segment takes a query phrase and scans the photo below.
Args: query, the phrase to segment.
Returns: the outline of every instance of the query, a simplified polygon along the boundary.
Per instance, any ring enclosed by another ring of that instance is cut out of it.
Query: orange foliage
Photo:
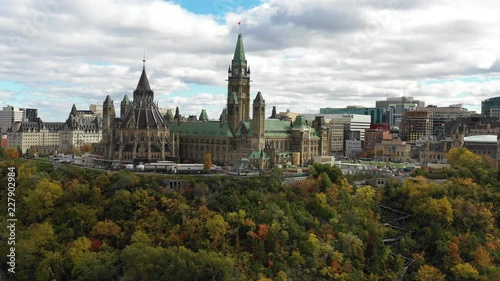
[[[331,266],[334,272],[341,275],[342,271],[340,263],[335,260],[333,262],[332,260]]]
[[[8,147],[4,149],[4,154],[5,158],[14,159],[18,158],[20,157],[18,149],[14,147]]]
[[[258,237],[262,240],[266,240],[268,234],[269,226],[266,224],[259,224],[258,234],[257,232]]]

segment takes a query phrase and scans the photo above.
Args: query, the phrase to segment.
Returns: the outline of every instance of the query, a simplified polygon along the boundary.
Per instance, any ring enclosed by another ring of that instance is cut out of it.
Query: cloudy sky
[[[470,110],[480,110],[480,100],[500,95],[500,2],[496,0],[465,1],[459,0],[218,0],[211,1],[191,0],[91,0],[81,1],[59,0],[26,0],[16,1],[0,0],[0,106],[39,108],[39,116],[45,121],[65,121],[73,103],[80,109],[87,109],[90,104],[102,104],[107,94],[111,96],[117,108],[124,95],[132,96],[141,72],[143,53],[146,49],[146,68],[156,99],[163,108],[179,107],[182,115],[200,114],[202,109],[207,109],[209,117],[217,120],[225,104],[227,71],[233,54],[238,32],[237,22],[241,20],[246,56],[252,71],[251,95],[262,92],[269,114],[273,105],[280,111],[290,110],[305,113],[318,113],[320,107],[344,107],[348,105],[374,106],[376,100],[405,95],[439,106],[461,103]]]

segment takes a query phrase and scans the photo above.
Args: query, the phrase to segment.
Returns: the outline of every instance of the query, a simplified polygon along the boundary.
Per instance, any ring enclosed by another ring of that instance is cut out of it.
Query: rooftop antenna
[[[144,48],[143,55],[143,61],[142,59],[143,63],[143,69],[145,69],[146,55],[146,51]]]

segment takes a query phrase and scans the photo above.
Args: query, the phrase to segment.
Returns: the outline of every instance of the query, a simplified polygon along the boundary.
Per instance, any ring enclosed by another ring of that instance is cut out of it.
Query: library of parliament
[[[228,70],[228,84],[226,108],[222,112],[218,121],[210,121],[204,109],[198,117],[184,118],[177,107],[174,115],[170,109],[164,116],[160,112],[147,77],[145,65],[136,88],[133,92],[133,101],[125,96],[120,104],[120,117],[116,116],[113,102],[108,95],[103,103],[102,142],[94,145],[94,152],[103,155],[106,159],[130,162],[141,158],[146,162],[154,162],[164,160],[173,160],[185,163],[202,163],[204,155],[210,154],[214,163],[225,164],[246,157],[258,167],[265,169],[284,163],[292,163],[298,165],[311,162],[315,156],[328,155],[329,134],[323,117],[318,117],[309,125],[303,116],[298,116],[294,122],[278,120],[274,115],[266,119],[264,94],[257,92],[251,100],[250,87],[250,68],[246,60],[241,32],[237,39],[234,55]],[[249,117],[252,109],[252,118]]]

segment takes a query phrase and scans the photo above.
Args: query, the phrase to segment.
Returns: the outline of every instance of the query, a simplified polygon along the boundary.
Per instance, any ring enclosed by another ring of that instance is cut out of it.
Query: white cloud
[[[13,81],[29,87],[7,96],[1,91],[3,104],[14,103],[18,106],[38,107],[43,120],[61,121],[65,119],[73,103],[84,109],[91,103],[100,103],[110,94],[117,106],[125,93],[131,96],[140,74],[143,50],[147,49],[147,69],[151,85],[162,108],[180,107],[182,113],[198,115],[205,107],[210,117],[217,119],[226,99],[224,94],[199,93],[194,96],[182,96],[191,84],[226,87],[227,67],[231,60],[238,30],[236,23],[241,20],[247,59],[252,71],[252,98],[261,90],[270,112],[273,105],[280,111],[318,112],[320,107],[342,107],[348,105],[374,106],[376,99],[406,94],[442,106],[459,102],[478,110],[480,101],[500,94],[500,82],[488,79],[499,75],[500,65],[497,61],[500,54],[499,18],[500,2],[491,0],[471,1],[431,0],[395,1],[351,0],[263,0],[261,4],[248,10],[233,11],[224,15],[198,15],[185,10],[181,6],[160,0],[84,1],[50,0],[44,1],[26,0],[16,5],[0,0],[2,7],[0,14],[0,76],[4,80]],[[422,83],[429,79],[443,80],[432,84]],[[461,78],[476,77],[473,83]]]

